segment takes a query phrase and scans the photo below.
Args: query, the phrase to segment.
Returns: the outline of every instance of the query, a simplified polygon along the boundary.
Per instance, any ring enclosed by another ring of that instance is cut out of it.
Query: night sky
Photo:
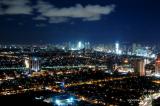
[[[147,42],[145,41],[154,42],[160,42],[160,0],[0,0],[0,43],[36,43],[40,42],[51,43],[57,43],[64,42],[81,40],[93,42],[98,43],[103,43],[119,41],[137,42]]]

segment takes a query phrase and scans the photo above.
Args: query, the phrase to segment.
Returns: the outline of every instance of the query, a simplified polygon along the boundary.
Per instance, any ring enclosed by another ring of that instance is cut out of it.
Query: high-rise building
[[[144,60],[140,60],[139,63],[139,70],[140,76],[145,76],[145,64]]]
[[[80,40],[77,45],[77,49],[79,50],[84,48],[84,45]]]
[[[89,42],[85,42],[84,45],[85,50],[86,49],[90,49],[90,43]]]
[[[40,63],[39,58],[35,57],[32,57],[30,60],[31,64],[30,62],[30,68],[31,70],[36,72],[40,71]]]
[[[155,73],[159,74],[160,72],[160,55],[158,56],[157,57],[157,58],[155,62]]]
[[[115,43],[115,51],[117,55],[119,52],[119,43]]]
[[[122,54],[122,50],[120,50],[119,43],[117,41],[115,44],[115,53],[119,55]]]
[[[29,69],[30,67],[30,65],[29,58],[25,58],[24,63],[25,64],[25,68]]]
[[[133,43],[132,46],[132,55],[136,54],[136,51],[137,47],[135,43]]]

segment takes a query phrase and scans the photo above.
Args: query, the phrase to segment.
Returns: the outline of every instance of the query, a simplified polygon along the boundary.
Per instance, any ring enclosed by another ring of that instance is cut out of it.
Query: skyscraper
[[[115,44],[115,51],[117,55],[119,52],[119,43],[117,41]]]
[[[141,76],[145,76],[145,64],[144,60],[141,60],[137,63],[139,64],[139,70],[138,68],[140,75]]]
[[[40,65],[39,58],[35,57],[32,57],[30,60],[31,64],[30,69],[33,71],[38,72],[40,69]]]
[[[155,63],[155,72],[156,74],[160,73],[160,55],[158,55],[156,60]]]
[[[120,50],[119,43],[117,41],[115,44],[115,53],[119,55],[122,54],[122,50]]]

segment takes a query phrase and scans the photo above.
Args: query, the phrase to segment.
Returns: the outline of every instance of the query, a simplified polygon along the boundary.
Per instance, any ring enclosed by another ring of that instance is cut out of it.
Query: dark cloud
[[[100,20],[102,15],[108,15],[114,11],[115,7],[115,5],[108,5],[104,6],[98,5],[90,5],[82,6],[81,4],[77,4],[74,6],[59,8],[55,7],[55,6],[48,2],[45,2],[41,0],[37,0],[37,1],[36,5],[33,6],[30,0],[4,0],[0,1],[0,15],[25,15],[23,14],[28,15],[32,15],[34,10],[35,11],[41,14],[33,18],[33,20],[48,20],[49,23],[58,23],[67,22],[72,18],[76,18],[80,19],[84,21],[95,21]],[[2,6],[3,5],[7,6],[7,8],[3,9]]]
[[[26,14],[27,15],[32,14],[33,8],[33,7],[29,5],[30,3],[30,1],[28,0],[2,0],[1,2],[0,0],[0,4],[3,5],[7,6],[7,8],[2,10],[0,10],[0,14],[3,15],[3,14],[6,15],[4,14],[13,15]]]

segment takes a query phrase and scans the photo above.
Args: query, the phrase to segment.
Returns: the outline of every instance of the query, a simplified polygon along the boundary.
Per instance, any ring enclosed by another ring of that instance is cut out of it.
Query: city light
[[[78,48],[80,49],[82,46],[82,42],[80,40],[78,43]]]
[[[58,106],[61,105],[61,101],[57,99],[56,98],[55,102]]]
[[[32,57],[30,61],[31,61],[31,70],[36,71],[34,72],[38,72],[40,69],[40,63],[38,58],[36,57]]]
[[[27,59],[25,59],[25,67],[28,68],[30,67],[29,60]]]
[[[157,55],[153,54],[152,53],[151,58],[155,58],[154,59],[157,57],[155,56]]]
[[[71,98],[67,99],[68,104],[69,103],[73,103],[74,100],[73,97],[69,97]]]
[[[54,103],[59,106],[63,106],[70,105],[74,103],[74,99],[75,98],[71,97],[67,99],[66,98],[58,99],[56,99]]]
[[[116,54],[117,52],[118,54],[119,48],[119,43],[115,43]]]
[[[115,53],[121,55],[122,54],[122,50],[119,49],[119,43],[117,41],[115,44]]]
[[[84,48],[84,45],[80,40],[77,45],[77,49],[79,50]]]
[[[21,106],[25,105],[30,106],[109,106],[160,106],[160,23],[160,0],[0,0],[0,106]]]
[[[35,58],[34,57],[34,61],[37,61],[39,59]]]
[[[156,73],[152,75],[156,76],[154,77],[160,78],[160,73]]]

